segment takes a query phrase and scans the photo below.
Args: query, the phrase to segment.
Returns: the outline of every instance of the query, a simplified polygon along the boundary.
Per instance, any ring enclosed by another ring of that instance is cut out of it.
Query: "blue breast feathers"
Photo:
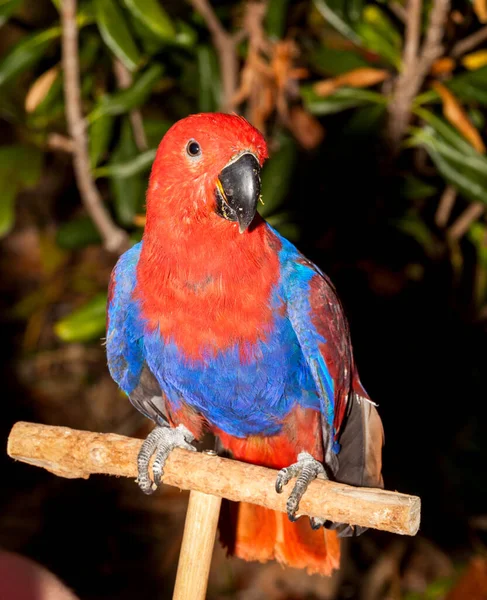
[[[185,403],[202,413],[208,422],[236,437],[247,437],[251,435],[270,436],[279,432],[285,417],[296,403],[319,410],[319,400],[313,380],[305,362],[297,339],[289,320],[277,310],[281,289],[277,288],[274,293],[275,315],[271,332],[265,341],[257,343],[247,355],[251,358],[242,362],[240,350],[237,346],[201,360],[187,360],[178,347],[173,342],[163,343],[158,332],[146,334],[144,343],[147,363],[157,378],[168,399],[176,411],[183,398]]]

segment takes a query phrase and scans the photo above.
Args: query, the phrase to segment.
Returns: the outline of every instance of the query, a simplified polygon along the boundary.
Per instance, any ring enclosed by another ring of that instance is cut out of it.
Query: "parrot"
[[[142,239],[119,257],[110,277],[107,310],[106,353],[109,373],[137,410],[154,422],[154,427],[143,442],[137,459],[138,485],[144,493],[151,494],[162,482],[165,461],[174,447],[192,450],[207,432],[214,436],[220,455],[277,470],[276,491],[280,494],[291,480],[296,479],[286,503],[287,514],[248,503],[231,503],[220,515],[220,540],[229,553],[249,561],[277,560],[282,564],[327,576],[340,566],[340,537],[358,535],[365,529],[316,517],[299,517],[299,503],[310,482],[319,477],[357,486],[383,487],[382,468],[383,427],[378,411],[360,381],[354,359],[348,322],[336,291],[328,277],[260,216],[256,209],[261,196],[261,171],[269,152],[263,135],[245,119],[237,114],[201,113],[189,115],[173,124],[161,140],[153,162],[146,194],[146,220]]]

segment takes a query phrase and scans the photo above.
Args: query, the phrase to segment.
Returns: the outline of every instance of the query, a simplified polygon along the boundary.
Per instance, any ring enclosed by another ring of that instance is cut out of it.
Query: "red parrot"
[[[278,469],[277,493],[295,476],[296,480],[287,502],[287,515],[249,504],[233,505],[221,530],[222,541],[231,552],[244,559],[264,561],[275,559],[283,564],[326,575],[339,566],[339,535],[354,535],[363,530],[314,518],[296,518],[299,502],[310,481],[319,476],[354,485],[381,487],[382,425],[377,411],[360,382],[353,356],[348,325],[337,295],[329,279],[255,212],[260,195],[260,172],[268,151],[263,136],[242,117],[224,114],[197,114],[176,122],[162,139],[152,169],[147,195],[147,219],[143,239],[120,258],[111,277],[108,311],[107,354],[111,375],[138,410],[155,422],[155,427],[146,439],[138,456],[139,486],[147,494],[160,484],[165,460],[175,446],[195,450],[192,442],[210,431],[217,438],[219,450],[239,460]],[[153,482],[149,474],[149,461],[154,454]]]

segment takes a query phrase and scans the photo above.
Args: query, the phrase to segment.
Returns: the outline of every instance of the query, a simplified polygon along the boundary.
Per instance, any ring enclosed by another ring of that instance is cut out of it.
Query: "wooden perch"
[[[69,478],[87,478],[92,474],[105,474],[137,478],[136,460],[142,441],[115,434],[103,434],[24,422],[17,422],[9,435],[7,450],[10,457],[45,469],[57,475]],[[287,486],[288,490],[281,494],[275,493],[275,482],[277,471],[270,469],[203,453],[194,453],[176,448],[169,456],[164,471],[164,483],[183,489],[196,491],[237,501],[243,501],[286,512],[286,500],[292,488],[292,482]],[[332,521],[373,528],[404,535],[415,535],[419,529],[420,519],[420,498],[395,492],[369,488],[357,488],[330,481],[316,480],[311,483],[300,504],[300,514],[323,517]]]

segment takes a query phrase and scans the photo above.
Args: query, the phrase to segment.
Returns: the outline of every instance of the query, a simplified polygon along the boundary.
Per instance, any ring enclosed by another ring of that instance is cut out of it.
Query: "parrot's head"
[[[163,221],[190,225],[211,221],[219,225],[228,222],[237,223],[241,234],[250,226],[255,215],[261,191],[260,171],[267,154],[267,146],[261,133],[240,116],[215,113],[203,113],[189,116],[175,123],[168,131],[161,142],[153,165],[147,195],[147,223]]]

